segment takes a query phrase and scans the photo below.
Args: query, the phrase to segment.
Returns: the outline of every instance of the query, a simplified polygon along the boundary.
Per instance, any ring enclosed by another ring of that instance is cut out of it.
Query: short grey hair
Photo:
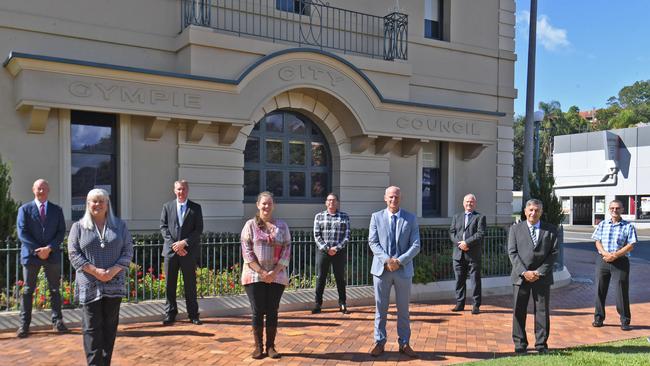
[[[470,197],[474,198],[475,201],[477,201],[477,200],[476,196],[472,193],[470,193],[466,194],[463,198],[464,201],[466,199],[464,198]]]
[[[86,207],[84,215],[79,221],[81,226],[85,229],[90,230],[94,230],[94,222],[88,206],[88,202],[92,199],[96,198],[100,198],[106,202],[107,206],[107,215],[105,224],[111,227],[115,227],[116,219],[112,210],[110,198],[109,193],[105,189],[97,188],[88,192],[86,202]]]
[[[398,195],[401,196],[401,189],[397,186],[390,186],[385,189],[385,196],[387,195],[389,190],[393,189],[396,190]]]
[[[542,201],[538,199],[532,198],[527,201],[525,207],[531,206],[532,205],[537,206],[542,209],[543,209],[543,205]]]

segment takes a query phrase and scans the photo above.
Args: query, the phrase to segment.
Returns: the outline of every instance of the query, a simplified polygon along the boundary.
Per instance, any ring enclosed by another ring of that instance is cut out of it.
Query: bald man
[[[21,243],[21,263],[23,267],[23,276],[24,282],[23,295],[21,299],[20,324],[16,335],[20,338],[28,337],[31,318],[33,294],[37,283],[37,277],[41,267],[43,267],[47,279],[51,302],[52,321],[54,330],[58,332],[68,332],[67,328],[63,323],[61,307],[60,282],[61,272],[61,253],[60,246],[64,238],[66,228],[64,216],[61,208],[47,200],[50,190],[48,182],[43,179],[38,179],[33,184],[32,190],[35,199],[19,207],[17,219],[17,229],[18,237]]]

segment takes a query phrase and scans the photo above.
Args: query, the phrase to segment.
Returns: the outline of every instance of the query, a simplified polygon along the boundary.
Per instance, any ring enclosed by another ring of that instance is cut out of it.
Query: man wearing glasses
[[[344,314],[348,314],[346,302],[346,291],[345,268],[347,263],[346,248],[349,241],[350,233],[350,221],[349,217],[346,213],[339,211],[339,201],[338,196],[334,193],[328,193],[325,204],[327,210],[317,213],[314,219],[314,236],[318,250],[316,257],[318,272],[315,299],[315,306],[312,310],[313,314],[320,313],[323,299],[323,295],[326,281],[329,276],[330,264],[333,268],[339,298],[339,310]]]
[[[596,257],[596,279],[597,295],[595,305],[595,314],[592,327],[602,327],[605,319],[605,302],[611,277],[618,288],[616,292],[616,307],[620,317],[621,329],[627,331],[632,329],[630,325],[631,315],[629,297],[629,275],[630,269],[629,254],[637,240],[635,228],[632,224],[622,219],[621,214],[623,207],[622,201],[614,200],[609,203],[610,218],[600,222],[592,236],[595,241],[599,256]]]

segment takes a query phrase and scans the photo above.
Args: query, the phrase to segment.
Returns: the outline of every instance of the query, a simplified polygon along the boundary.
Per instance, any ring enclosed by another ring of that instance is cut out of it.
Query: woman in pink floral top
[[[261,192],[257,198],[257,204],[258,212],[253,219],[248,220],[242,229],[241,236],[242,255],[244,262],[241,280],[249,299],[252,311],[252,325],[255,343],[255,348],[252,354],[253,359],[262,359],[265,355],[263,351],[264,316],[266,315],[266,350],[269,357],[278,359],[280,355],[275,349],[275,339],[277,332],[278,312],[281,296],[288,283],[287,269],[291,252],[290,247],[291,237],[289,229],[285,222],[273,219],[272,214],[274,207],[273,195],[269,192]]]

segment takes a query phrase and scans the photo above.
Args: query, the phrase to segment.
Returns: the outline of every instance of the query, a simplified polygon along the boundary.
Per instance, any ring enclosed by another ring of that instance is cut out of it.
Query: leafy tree
[[[525,116],[515,116],[515,122],[513,127],[514,131],[514,149],[513,156],[514,154],[513,181],[513,190],[522,190],[523,184],[522,185],[523,165],[524,133],[525,120]]]
[[[543,203],[543,211],[541,220],[552,224],[558,226],[562,223],[564,216],[560,199],[555,195],[554,190],[555,181],[554,180],[552,166],[544,164],[546,157],[539,158],[537,176],[529,175],[530,197],[538,199]],[[522,219],[525,219],[523,208],[522,210]],[[525,202],[523,204],[525,207]]]
[[[12,180],[10,174],[10,168],[9,163],[5,164],[0,155],[0,241],[4,241],[7,237],[15,234],[15,225],[17,213],[19,206],[19,204],[12,199],[10,193],[10,188]]]
[[[650,103],[650,80],[643,81],[636,81],[633,85],[624,87],[619,91],[618,96],[618,101],[624,108],[640,106],[641,105]]]

